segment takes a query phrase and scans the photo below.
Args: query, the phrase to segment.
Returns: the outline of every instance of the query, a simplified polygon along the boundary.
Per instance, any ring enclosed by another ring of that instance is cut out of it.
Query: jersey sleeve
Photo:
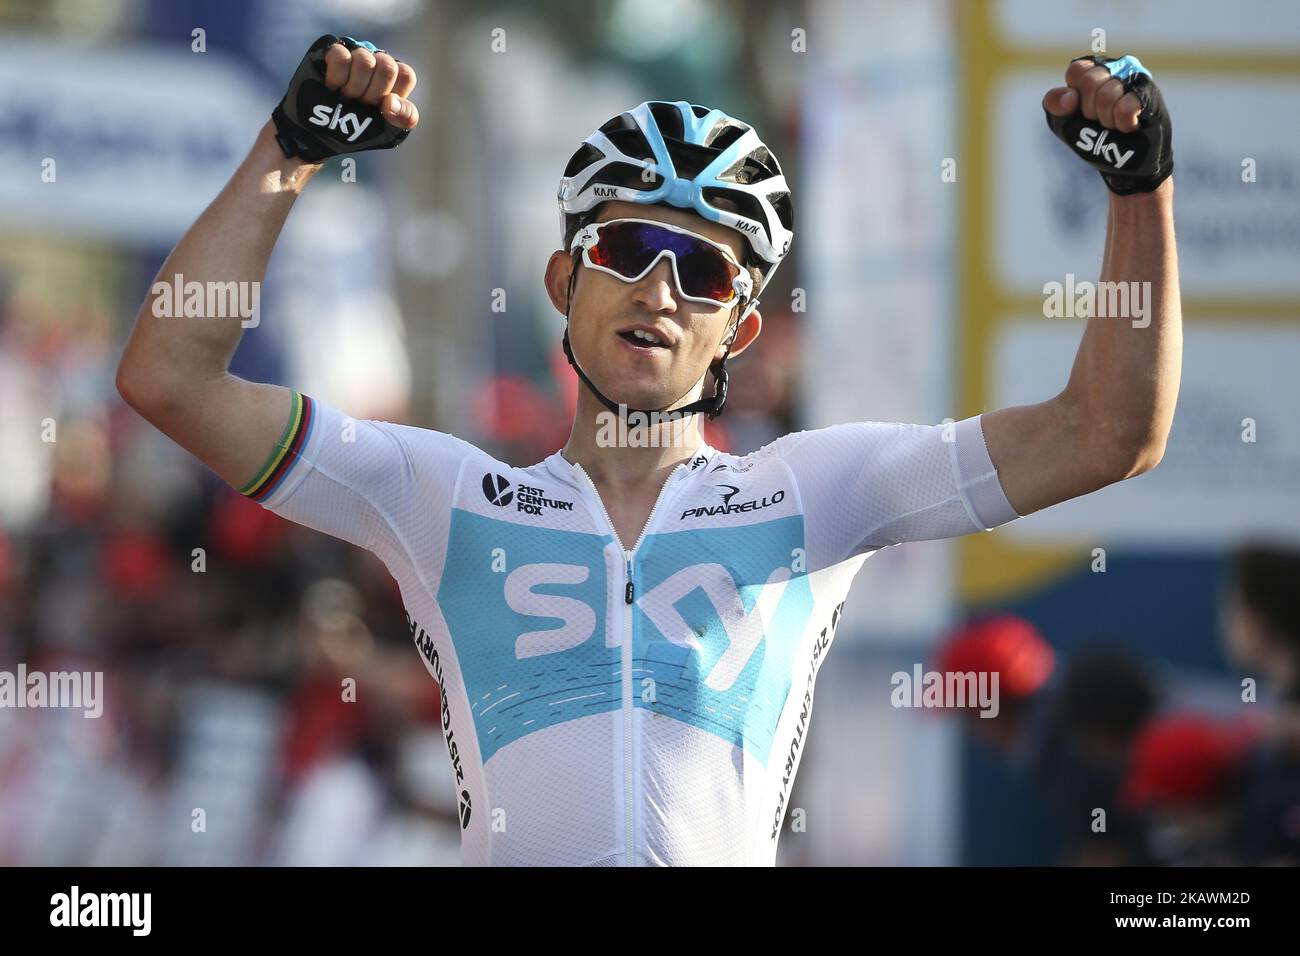
[[[241,492],[284,518],[372,551],[394,571],[394,562],[406,562],[418,569],[442,564],[436,552],[446,541],[454,485],[462,462],[479,449],[446,433],[378,421],[352,419],[333,407],[296,392],[291,392],[291,413],[287,427],[261,471]]]
[[[1018,517],[1005,495],[985,444],[980,415],[953,423],[938,425],[869,422],[851,423],[787,434],[770,446],[789,466],[800,495],[810,550],[820,555],[820,563],[833,563],[873,550],[903,542],[947,538],[990,529]]]

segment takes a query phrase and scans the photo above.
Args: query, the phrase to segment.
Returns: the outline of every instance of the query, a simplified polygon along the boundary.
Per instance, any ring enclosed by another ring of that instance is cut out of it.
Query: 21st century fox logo
[[[482,480],[482,489],[486,499],[492,504],[498,507],[509,507],[513,502],[517,511],[539,516],[544,508],[573,511],[574,502],[549,498],[543,489],[524,485],[513,486],[509,480],[499,474],[485,473]]]

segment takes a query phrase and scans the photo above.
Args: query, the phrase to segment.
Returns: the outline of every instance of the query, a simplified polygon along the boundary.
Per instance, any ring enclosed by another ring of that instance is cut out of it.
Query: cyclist
[[[934,426],[863,421],[789,434],[745,457],[724,453],[703,442],[699,414],[719,415],[725,400],[725,361],[749,346],[761,331],[758,297],[793,240],[792,202],[778,163],[751,127],[717,110],[676,102],[650,102],[620,114],[588,137],[567,165],[559,193],[565,244],[547,262],[545,289],[566,320],[565,348],[582,380],[571,437],[563,448],[529,468],[513,468],[449,433],[374,421],[353,422],[328,404],[283,387],[240,380],[226,370],[242,331],[238,318],[160,319],[147,297],[120,363],[117,382],[125,401],[232,485],[282,516],[374,551],[399,583],[417,651],[443,692],[442,725],[457,782],[465,861],[498,864],[771,864],[808,730],[814,684],[853,577],[869,554],[897,543],[974,533],[1150,469],[1163,454],[1178,385],[1180,320],[1168,170],[1147,164],[1133,183],[1076,145],[1113,188],[1103,278],[1150,280],[1154,287],[1154,319],[1146,329],[1110,319],[1089,319],[1069,382],[1053,399]],[[259,281],[292,203],[319,167],[321,127],[294,126],[289,96],[225,188],[182,238],[159,273],[197,281]],[[381,50],[346,39],[322,45],[325,87],[385,120],[379,127],[337,109],[319,115],[346,134],[399,136],[418,123],[413,69]],[[1050,124],[1093,122],[1117,142],[1142,135],[1154,101],[1109,61],[1076,60],[1044,102]]]

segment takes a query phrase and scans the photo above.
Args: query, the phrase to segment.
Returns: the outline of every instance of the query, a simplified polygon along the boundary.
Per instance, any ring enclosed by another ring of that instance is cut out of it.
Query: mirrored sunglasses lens
[[[678,258],[678,266],[681,276],[685,294],[729,303],[735,294],[733,280],[737,274],[736,267],[730,263],[716,250],[709,247],[699,248],[697,243],[697,248]]]
[[[634,279],[643,272],[660,250],[652,242],[648,242],[646,233],[634,223],[616,222],[599,226],[597,244],[588,253],[595,264],[612,270],[629,279]]]
[[[633,279],[641,274],[651,262],[665,250],[672,250],[676,256],[684,295],[727,303],[735,298],[732,282],[740,273],[739,268],[728,260],[713,246],[694,237],[645,223],[611,222],[600,227],[597,245],[589,251],[593,263],[613,270],[626,278]]]

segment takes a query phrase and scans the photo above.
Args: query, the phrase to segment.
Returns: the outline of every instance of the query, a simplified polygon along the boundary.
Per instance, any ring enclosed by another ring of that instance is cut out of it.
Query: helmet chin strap
[[[648,410],[628,409],[627,415],[639,414],[649,421],[673,421],[703,412],[707,413],[709,419],[714,419],[721,413],[726,399],[728,383],[728,375],[725,365],[741,319],[738,318],[727,341],[722,358],[710,364],[709,369],[716,381],[715,394],[710,398],[703,398],[680,408]],[[620,406],[603,394],[583,371],[576,360],[571,347],[568,331],[569,314],[577,272],[577,254],[570,277],[565,312],[566,326],[563,338],[563,346],[566,357],[580,379],[597,399],[607,408],[616,414],[621,414]],[[746,315],[757,304],[755,300],[747,305]]]

